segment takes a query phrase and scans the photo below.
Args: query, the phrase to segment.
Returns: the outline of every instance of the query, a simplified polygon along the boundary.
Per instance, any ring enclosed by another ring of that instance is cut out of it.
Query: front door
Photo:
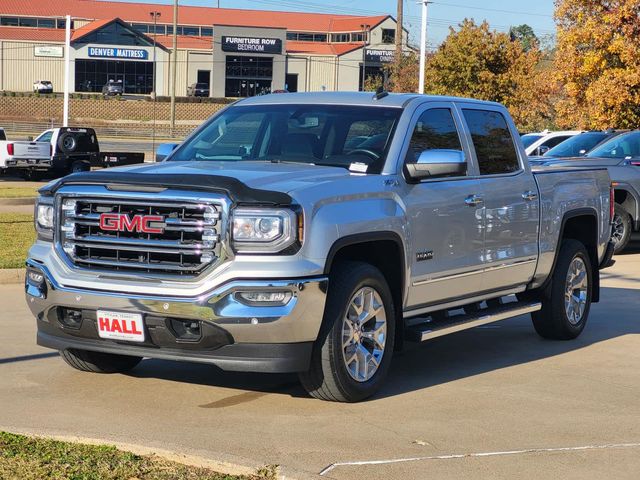
[[[484,243],[485,247],[484,254],[485,271],[483,277],[483,290],[496,291],[524,285],[530,281],[534,275],[538,253],[538,234],[540,210],[537,186],[533,177],[516,149],[514,139],[515,127],[509,123],[500,110],[485,106],[462,105],[462,115],[472,139],[474,153],[479,170],[479,181],[482,185],[486,221]]]
[[[450,102],[429,103],[415,114],[412,134],[407,153],[407,161],[415,161],[423,150],[448,149],[463,151],[468,162],[467,172],[463,175],[443,178],[431,178],[416,184],[407,185],[407,191],[404,197],[409,223],[411,281],[406,306],[408,312],[437,303],[443,303],[473,296],[480,290],[483,266],[484,238],[484,208],[481,202],[475,203],[468,200],[480,195],[476,171],[466,144],[461,141],[460,128],[462,120]]]

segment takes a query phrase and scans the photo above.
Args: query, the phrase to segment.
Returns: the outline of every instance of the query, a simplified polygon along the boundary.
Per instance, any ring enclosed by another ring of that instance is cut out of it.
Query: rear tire
[[[585,327],[590,310],[592,294],[593,276],[590,258],[583,244],[577,240],[567,239],[562,242],[550,283],[540,294],[538,298],[542,303],[542,309],[531,314],[535,330],[541,337],[549,339],[566,340],[573,339],[579,336]]]
[[[142,357],[129,356],[82,350],[70,349],[59,351],[60,355],[68,365],[78,370],[87,372],[98,373],[121,373],[126,372],[134,368],[142,359]]]
[[[331,272],[328,294],[321,331],[314,347],[309,371],[299,374],[301,383],[311,396],[323,400],[345,402],[356,402],[372,396],[381,386],[388,372],[394,347],[395,325],[395,312],[392,295],[384,276],[375,266],[361,262],[344,262],[336,266]]]
[[[619,254],[626,248],[630,240],[632,228],[632,219],[628,212],[620,205],[616,203],[614,207],[614,213],[612,231],[612,241],[614,241],[614,254]]]
[[[90,164],[85,161],[79,160],[73,162],[70,168],[69,173],[77,173],[90,171]]]

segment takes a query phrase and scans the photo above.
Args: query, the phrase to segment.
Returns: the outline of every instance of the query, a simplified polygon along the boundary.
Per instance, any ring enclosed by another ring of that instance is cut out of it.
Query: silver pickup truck
[[[606,169],[530,170],[514,124],[503,105],[466,99],[379,92],[269,95],[239,101],[208,120],[161,163],[74,174],[51,183],[40,191],[36,219],[37,240],[29,252],[25,295],[38,324],[38,344],[57,350],[74,369],[95,372],[122,372],[133,368],[145,357],[210,363],[229,371],[296,372],[311,396],[332,401],[359,401],[377,392],[388,371],[394,350],[401,349],[405,340],[419,341],[519,315],[531,314],[535,330],[544,338],[565,340],[577,337],[586,325],[591,303],[599,300],[599,270],[611,264],[611,185]]]

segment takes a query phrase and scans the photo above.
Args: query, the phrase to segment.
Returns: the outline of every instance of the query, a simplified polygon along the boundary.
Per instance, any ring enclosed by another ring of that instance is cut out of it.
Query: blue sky
[[[484,0],[480,2],[472,0],[435,0],[429,7],[429,44],[438,45],[447,35],[449,26],[457,24],[466,17],[473,18],[479,22],[485,19],[497,30],[506,31],[510,26],[525,23],[529,24],[539,36],[551,35],[554,31],[553,14],[553,0],[513,0],[509,1],[499,0]],[[377,14],[386,13],[396,15],[396,0],[219,0],[221,7],[318,12],[349,14]],[[420,22],[420,7],[415,0],[405,0],[405,9],[406,25],[411,31],[413,40],[417,41]],[[180,0],[180,4],[186,4],[206,6],[216,6],[218,0]],[[160,0],[156,3],[173,3],[170,1]],[[152,3],[154,0],[141,0]]]

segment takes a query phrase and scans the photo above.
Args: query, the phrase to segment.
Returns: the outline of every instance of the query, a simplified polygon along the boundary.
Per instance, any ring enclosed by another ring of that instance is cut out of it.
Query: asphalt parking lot
[[[543,341],[535,335],[528,316],[470,330],[417,345],[396,357],[385,388],[372,400],[358,404],[334,404],[308,398],[294,377],[223,373],[210,366],[145,360],[128,375],[95,375],[71,370],[51,351],[35,346],[35,325],[25,305],[22,286],[0,286],[2,338],[0,352],[0,429],[140,445],[253,467],[277,463],[288,478],[311,478],[325,471],[324,478],[348,479],[499,478],[565,478],[569,479],[638,478],[640,466],[640,241],[636,240],[630,253],[617,257],[617,265],[603,273],[602,302],[593,306],[589,323],[580,339],[569,342]]]

